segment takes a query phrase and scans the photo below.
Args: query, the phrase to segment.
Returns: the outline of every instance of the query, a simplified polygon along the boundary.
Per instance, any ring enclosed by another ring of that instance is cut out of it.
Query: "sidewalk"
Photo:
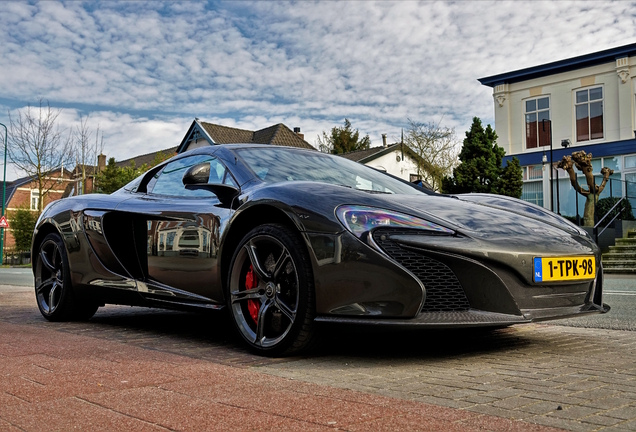
[[[207,341],[209,332],[202,338],[167,334],[163,335],[134,326],[113,328],[99,323],[104,317],[130,315],[133,321],[139,309],[109,306],[88,323],[49,323],[39,316],[32,291],[2,289],[0,303],[0,430],[65,430],[76,429],[99,430],[360,430],[501,431],[546,431],[555,429],[478,413],[300,381],[261,373],[247,366],[266,363],[271,368],[297,359],[264,359],[245,352],[235,341],[222,339]],[[152,313],[142,310],[140,319],[154,322]],[[166,314],[160,313],[161,320],[166,324]]]

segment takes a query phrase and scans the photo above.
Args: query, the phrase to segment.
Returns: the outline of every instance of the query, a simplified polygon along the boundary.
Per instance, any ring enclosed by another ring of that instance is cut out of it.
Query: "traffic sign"
[[[1,216],[3,217],[0,217],[0,228],[9,228],[9,224],[5,216]]]

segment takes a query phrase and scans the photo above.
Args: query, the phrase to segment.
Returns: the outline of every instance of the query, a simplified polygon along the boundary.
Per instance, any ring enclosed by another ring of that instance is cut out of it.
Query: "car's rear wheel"
[[[86,320],[93,316],[99,307],[97,303],[78,302],[72,290],[67,254],[61,238],[56,232],[46,235],[39,248],[35,263],[35,291],[38,308],[43,316],[50,321]]]
[[[313,278],[309,258],[298,234],[283,225],[273,224],[266,224],[253,229],[243,238],[234,254],[230,267],[227,300],[232,319],[238,332],[252,349],[262,355],[288,355],[296,353],[307,347],[314,339],[314,317],[315,311]]]

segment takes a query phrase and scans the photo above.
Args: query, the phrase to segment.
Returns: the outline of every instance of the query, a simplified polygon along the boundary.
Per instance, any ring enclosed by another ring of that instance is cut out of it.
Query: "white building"
[[[576,215],[576,196],[565,171],[553,170],[553,193],[550,197],[550,147],[554,165],[564,156],[580,149],[593,154],[593,168],[600,185],[600,169],[605,166],[615,171],[601,197],[627,195],[630,199],[632,207],[636,209],[636,141],[634,137],[636,121],[636,43],[625,46],[479,79],[482,84],[493,88],[496,130],[499,144],[507,152],[503,162],[515,155],[520,161],[524,174],[523,199],[552,209],[551,200],[555,201],[553,210],[568,216]],[[584,199],[579,196],[579,216],[583,213]],[[579,170],[580,184],[586,185]],[[550,146],[550,123],[552,130]]]
[[[406,144],[396,143],[392,144],[374,147],[364,150],[360,150],[342,154],[340,156],[376,169],[382,171],[410,182],[420,179],[418,175],[417,156]]]

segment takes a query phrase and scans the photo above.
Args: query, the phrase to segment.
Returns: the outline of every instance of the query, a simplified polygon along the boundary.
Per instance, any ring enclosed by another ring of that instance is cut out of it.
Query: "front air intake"
[[[467,311],[470,307],[468,300],[460,283],[452,270],[444,263],[404,248],[390,238],[391,236],[402,235],[427,235],[414,230],[386,229],[376,229],[373,233],[373,238],[386,254],[417,277],[425,287],[426,293],[426,299],[420,312],[448,312]]]

